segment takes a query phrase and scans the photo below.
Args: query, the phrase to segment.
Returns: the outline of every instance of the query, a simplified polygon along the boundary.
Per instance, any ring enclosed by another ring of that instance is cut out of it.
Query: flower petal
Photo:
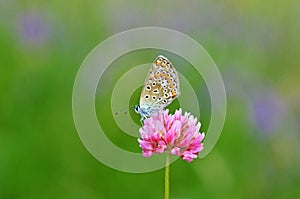
[[[182,155],[182,159],[188,162],[190,162],[194,159],[197,158],[197,155],[194,154],[189,151],[185,151]]]
[[[173,147],[175,148],[171,149],[171,154],[178,155],[176,156],[181,156],[180,149],[179,147]]]
[[[152,156],[152,151],[148,150],[143,150],[142,154],[144,157],[148,157]]]
[[[140,146],[143,150],[152,150],[153,148],[152,144],[150,142],[142,140],[139,140]]]

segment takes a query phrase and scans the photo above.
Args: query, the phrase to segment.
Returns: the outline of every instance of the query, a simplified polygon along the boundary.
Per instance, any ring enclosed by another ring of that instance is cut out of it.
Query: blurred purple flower
[[[268,93],[268,94],[261,96],[260,96],[255,100],[253,101],[252,108],[252,118],[255,126],[262,131],[266,133],[272,133],[282,125],[284,114],[284,103],[280,100],[276,94],[272,93]]]
[[[28,12],[23,14],[19,16],[18,23],[18,28],[21,41],[25,43],[25,44],[34,45],[38,46],[43,45],[47,42],[50,36],[51,28],[51,26],[49,22],[50,21],[45,18],[45,15],[40,12],[36,11],[30,11]]]

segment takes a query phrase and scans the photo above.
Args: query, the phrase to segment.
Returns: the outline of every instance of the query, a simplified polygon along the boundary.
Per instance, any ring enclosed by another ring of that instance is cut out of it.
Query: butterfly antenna
[[[121,111],[114,112],[114,115],[119,115],[120,113],[127,114],[129,114],[127,113],[135,107],[135,105],[133,105],[128,108],[125,108]]]

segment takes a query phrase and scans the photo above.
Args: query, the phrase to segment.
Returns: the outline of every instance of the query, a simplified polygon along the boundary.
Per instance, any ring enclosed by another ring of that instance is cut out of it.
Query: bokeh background
[[[175,29],[189,35],[203,45],[218,66],[225,82],[228,102],[226,123],[219,141],[211,153],[203,159],[188,163],[178,160],[171,167],[171,198],[300,198],[300,144],[300,103],[299,75],[300,71],[300,22],[299,18],[300,2],[295,0],[279,1],[280,0],[248,1],[229,0],[225,2],[206,1],[131,1],[94,1],[33,1],[0,0],[0,86],[1,90],[0,105],[0,198],[103,198],[107,199],[120,198],[163,198],[163,170],[142,174],[133,174],[121,172],[105,166],[92,157],[82,144],[76,131],[72,116],[72,90],[77,70],[88,53],[99,43],[113,34],[136,27],[157,26]],[[129,150],[138,150],[136,138],[125,137],[119,133],[110,118],[105,118],[107,123],[112,125],[112,135],[108,136],[119,146]],[[154,60],[155,51],[145,51],[130,55],[133,63]],[[101,101],[110,90],[99,92],[97,106],[99,118],[102,112],[108,114],[111,110],[101,110]],[[203,129],[208,128],[210,109],[201,109]],[[193,83],[195,87],[203,88],[202,84]],[[136,93],[131,101],[138,101]],[[207,93],[203,91],[203,98],[207,98]],[[127,61],[129,69],[131,62]]]

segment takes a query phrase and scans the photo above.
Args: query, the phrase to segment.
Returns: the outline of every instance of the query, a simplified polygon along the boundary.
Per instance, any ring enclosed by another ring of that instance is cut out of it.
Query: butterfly
[[[177,73],[171,62],[165,57],[161,55],[159,55],[152,64],[148,73],[146,77],[143,89],[141,93],[139,105],[134,106],[135,111],[141,115],[141,121],[151,116],[156,113],[161,111],[180,95],[179,82],[179,78]]]

